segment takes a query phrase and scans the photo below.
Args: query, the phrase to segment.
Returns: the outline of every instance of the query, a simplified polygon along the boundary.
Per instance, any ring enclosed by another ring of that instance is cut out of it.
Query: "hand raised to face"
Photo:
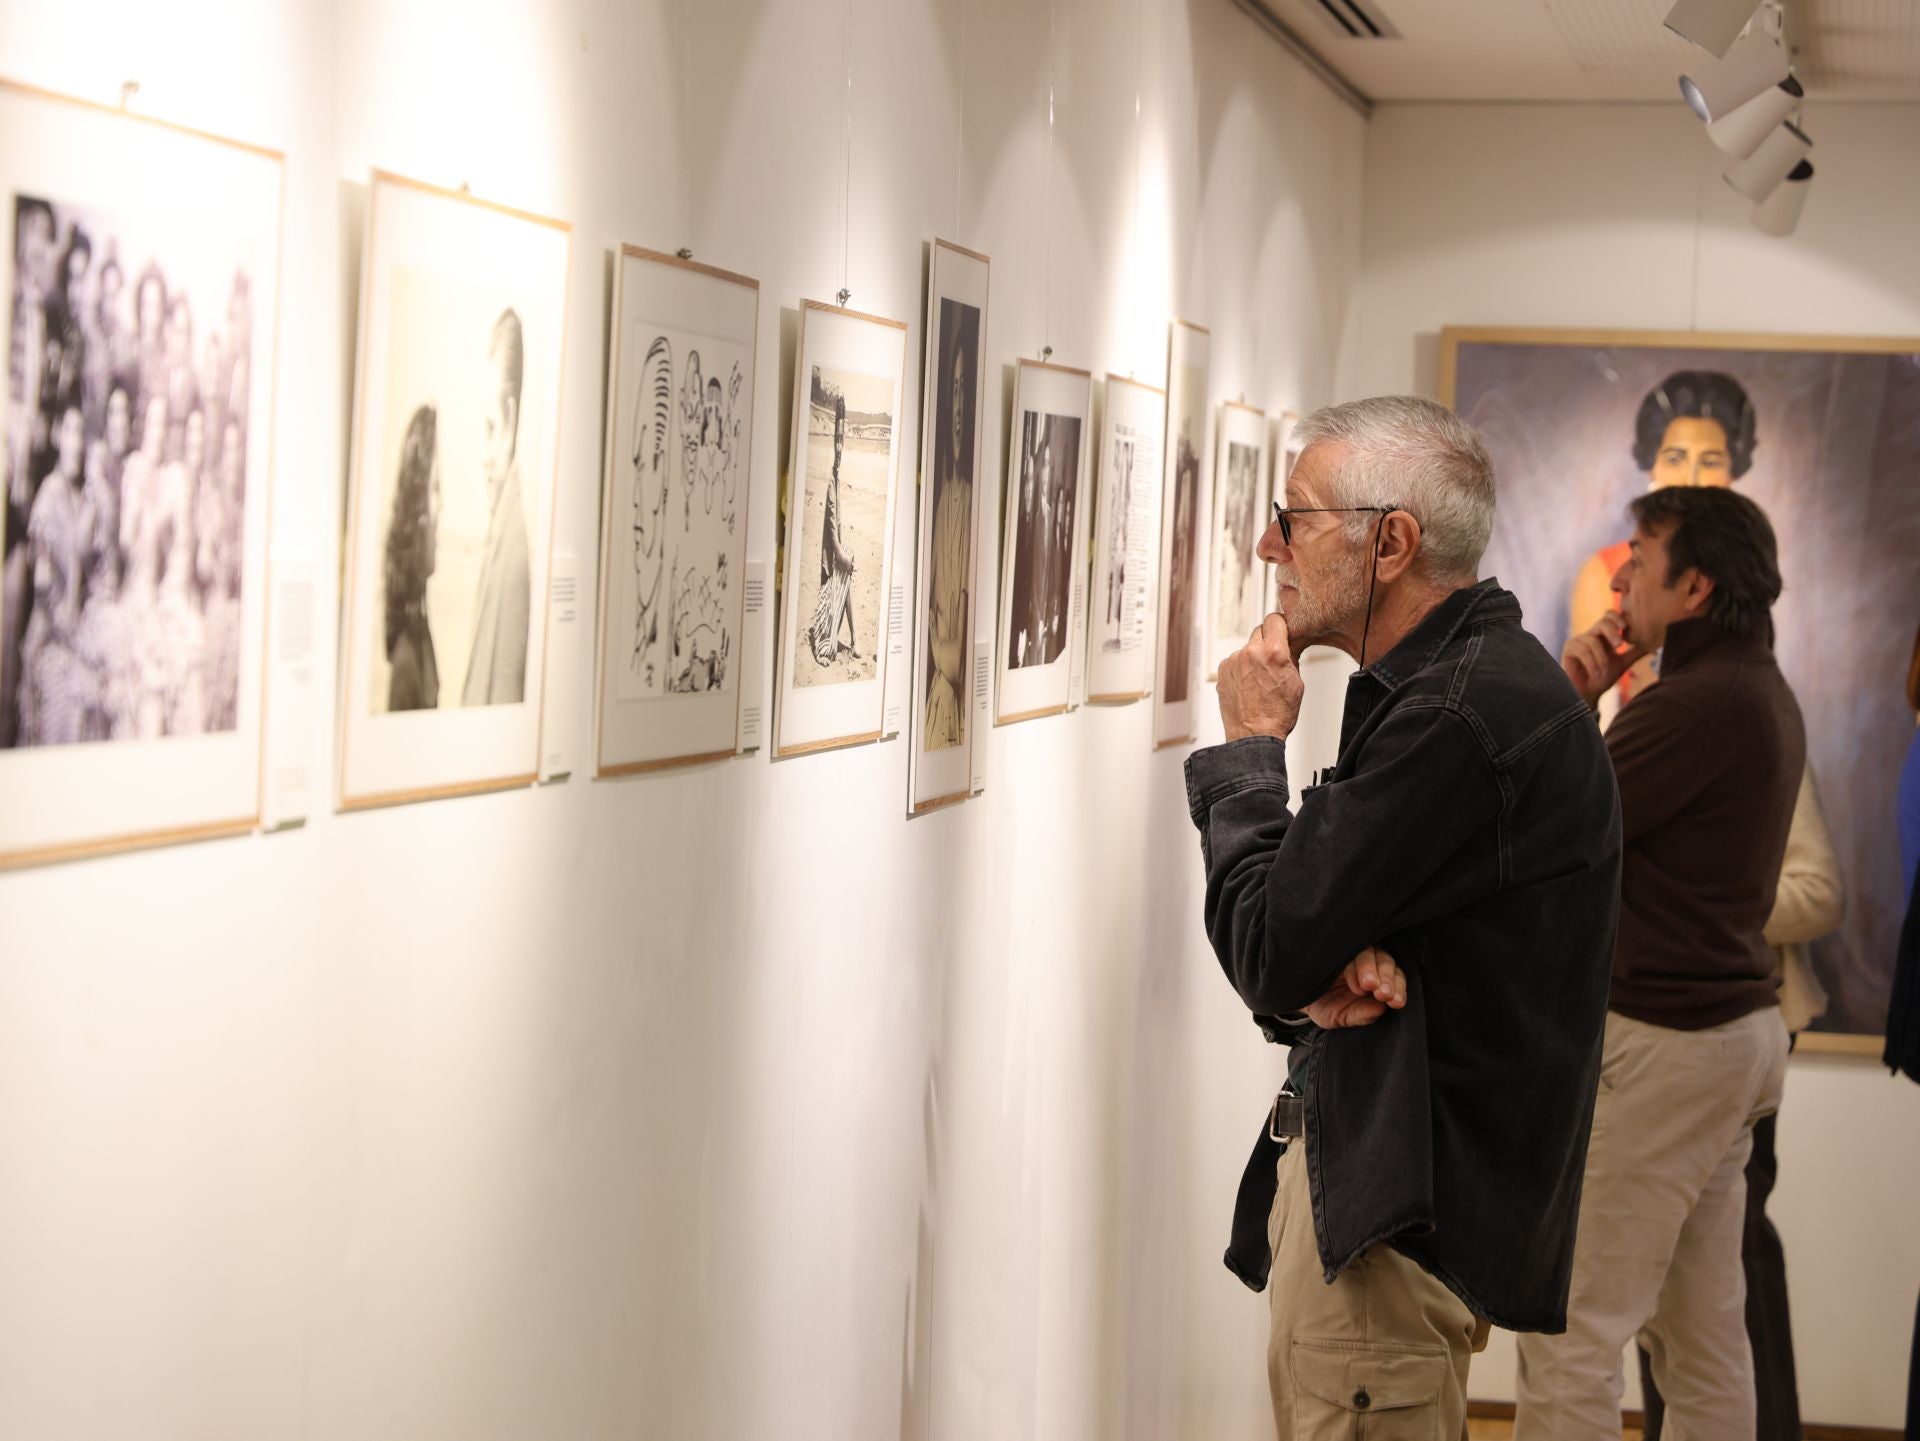
[[[1248,644],[1222,661],[1218,675],[1218,699],[1227,740],[1231,741],[1263,734],[1284,740],[1295,727],[1304,695],[1304,683],[1293,657],[1287,621],[1280,613],[1273,613],[1251,634]]]

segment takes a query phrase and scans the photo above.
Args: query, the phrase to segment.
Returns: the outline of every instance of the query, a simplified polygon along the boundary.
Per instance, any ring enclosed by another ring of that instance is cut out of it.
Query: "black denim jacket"
[[[1187,762],[1188,799],[1206,863],[1205,926],[1227,976],[1270,1038],[1295,1043],[1289,1070],[1305,1099],[1310,1189],[1319,1252],[1328,1282],[1372,1244],[1387,1241],[1443,1281],[1481,1317],[1512,1330],[1563,1331],[1578,1207],[1597,1082],[1619,896],[1622,830],[1612,766],[1592,716],[1546,650],[1523,629],[1517,599],[1490,580],[1455,592],[1387,655],[1349,680],[1338,763],[1327,782],[1307,789],[1290,815],[1283,742],[1258,736],[1198,751]],[[1288,1026],[1366,945],[1383,946],[1408,973],[1408,1005],[1369,1026],[1325,1032]],[[1265,1227],[1276,1147],[1264,1146],[1243,1183],[1228,1266],[1258,1290],[1267,1278]]]

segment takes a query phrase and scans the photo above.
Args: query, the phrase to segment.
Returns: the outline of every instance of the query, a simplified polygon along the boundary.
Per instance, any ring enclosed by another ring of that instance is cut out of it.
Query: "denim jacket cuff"
[[[1288,790],[1284,740],[1270,736],[1250,736],[1192,752],[1184,764],[1191,819],[1197,828],[1205,830],[1212,807],[1227,797],[1253,790]]]

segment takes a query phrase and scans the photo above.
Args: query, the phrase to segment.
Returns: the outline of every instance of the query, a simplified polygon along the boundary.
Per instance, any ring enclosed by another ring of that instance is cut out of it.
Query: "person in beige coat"
[[[1809,945],[1836,929],[1843,915],[1842,882],[1838,860],[1809,766],[1803,773],[1773,908],[1764,935],[1775,951],[1782,1019],[1793,1038],[1825,1012],[1829,999],[1812,966]],[[1801,1437],[1783,1247],[1764,1206],[1776,1182],[1775,1117],[1771,1114],[1755,1124],[1752,1154],[1745,1171],[1747,1191],[1742,1253],[1746,1284],[1746,1323],[1753,1352],[1759,1441]],[[1642,1347],[1639,1358],[1645,1413],[1644,1441],[1659,1441],[1665,1405],[1653,1380],[1648,1352]]]

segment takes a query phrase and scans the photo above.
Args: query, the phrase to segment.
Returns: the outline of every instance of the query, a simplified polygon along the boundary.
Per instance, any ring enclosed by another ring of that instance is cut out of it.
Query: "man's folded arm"
[[[1254,737],[1195,753],[1188,763],[1189,798],[1195,824],[1201,829],[1207,873],[1204,919],[1209,939],[1232,985],[1252,1011],[1270,1016],[1296,1015],[1323,995],[1351,959],[1389,933],[1426,919],[1414,898],[1433,873],[1499,810],[1499,787],[1484,748],[1466,718],[1440,706],[1400,706],[1368,740],[1355,776],[1316,787],[1293,814],[1288,812],[1284,745],[1269,737]]]

